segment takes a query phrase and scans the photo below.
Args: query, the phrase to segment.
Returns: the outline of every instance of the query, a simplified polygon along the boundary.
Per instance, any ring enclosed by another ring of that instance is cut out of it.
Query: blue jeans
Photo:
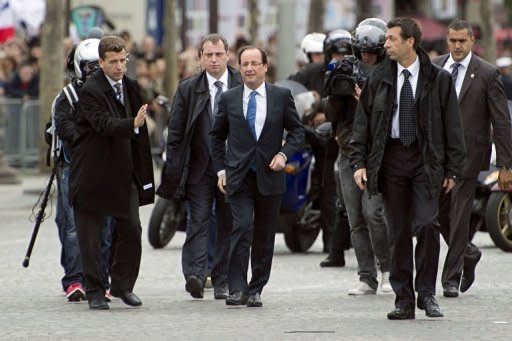
[[[57,186],[58,192],[56,213],[56,217],[55,221],[57,225],[59,237],[61,244],[61,264],[64,269],[65,274],[61,281],[64,292],[71,283],[79,283],[85,286],[80,255],[80,251],[73,211],[68,199],[69,187],[69,164],[64,164],[64,166],[58,168],[57,175]],[[101,265],[102,281],[108,289],[109,286],[110,253],[112,242],[112,234],[115,227],[115,218],[108,217],[103,231],[101,250]]]

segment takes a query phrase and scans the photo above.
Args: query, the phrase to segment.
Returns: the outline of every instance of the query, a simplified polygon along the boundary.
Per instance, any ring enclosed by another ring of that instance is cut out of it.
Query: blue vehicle
[[[320,231],[320,211],[313,208],[313,204],[308,192],[310,185],[310,178],[313,165],[313,155],[311,149],[307,148],[302,151],[294,154],[285,167],[286,179],[286,191],[283,195],[277,232],[284,233],[285,243],[292,252],[305,252],[313,245]],[[148,237],[151,245],[155,248],[163,248],[171,241],[176,231],[186,231],[186,210],[184,200],[169,200],[158,197],[151,215],[148,230]]]

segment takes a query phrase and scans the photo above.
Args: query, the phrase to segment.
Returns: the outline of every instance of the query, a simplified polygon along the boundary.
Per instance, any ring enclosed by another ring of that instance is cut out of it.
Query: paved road
[[[262,294],[264,308],[229,308],[221,301],[213,300],[211,290],[206,291],[204,300],[192,300],[185,291],[180,262],[180,246],[184,239],[184,233],[178,233],[169,246],[162,250],[153,250],[148,242],[144,230],[142,267],[135,291],[145,303],[140,309],[129,308],[117,299],[112,302],[110,311],[90,311],[86,303],[68,303],[60,289],[61,268],[59,264],[60,249],[54,220],[55,212],[42,224],[29,268],[25,269],[21,265],[34,224],[28,220],[31,207],[36,199],[35,190],[44,186],[45,177],[24,175],[22,185],[0,187],[0,327],[0,340],[251,340],[507,340],[512,338],[512,297],[510,288],[512,280],[512,254],[507,254],[495,248],[487,235],[479,232],[476,242],[483,250],[483,258],[478,268],[477,281],[471,290],[457,299],[438,298],[446,317],[442,319],[428,319],[419,310],[415,321],[387,321],[386,314],[393,306],[394,295],[380,295],[369,297],[348,297],[347,292],[357,281],[354,251],[347,252],[347,267],[340,269],[320,269],[318,265],[325,255],[321,253],[321,245],[318,241],[308,254],[292,254],[286,249],[282,236],[277,236],[272,278]],[[151,210],[150,206],[141,209],[143,225],[148,221]]]

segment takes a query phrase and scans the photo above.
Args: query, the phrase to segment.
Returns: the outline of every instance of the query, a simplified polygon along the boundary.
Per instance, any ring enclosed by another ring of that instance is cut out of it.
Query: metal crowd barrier
[[[34,167],[39,163],[40,133],[40,113],[39,100],[27,100],[4,98],[0,98],[0,148],[4,151],[8,164],[13,167]]]

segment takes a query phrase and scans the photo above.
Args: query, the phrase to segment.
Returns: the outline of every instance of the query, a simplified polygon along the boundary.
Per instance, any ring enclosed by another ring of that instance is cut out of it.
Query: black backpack
[[[78,90],[74,84],[71,82],[65,86],[59,94],[57,94],[52,103],[50,120],[46,123],[45,128],[45,140],[48,146],[47,155],[47,165],[51,167],[51,159],[55,164],[63,160],[63,147],[62,140],[58,136],[56,132],[55,121],[55,106],[57,98],[58,98],[62,92],[66,97],[72,109],[74,110],[75,106],[79,99],[78,96]]]

